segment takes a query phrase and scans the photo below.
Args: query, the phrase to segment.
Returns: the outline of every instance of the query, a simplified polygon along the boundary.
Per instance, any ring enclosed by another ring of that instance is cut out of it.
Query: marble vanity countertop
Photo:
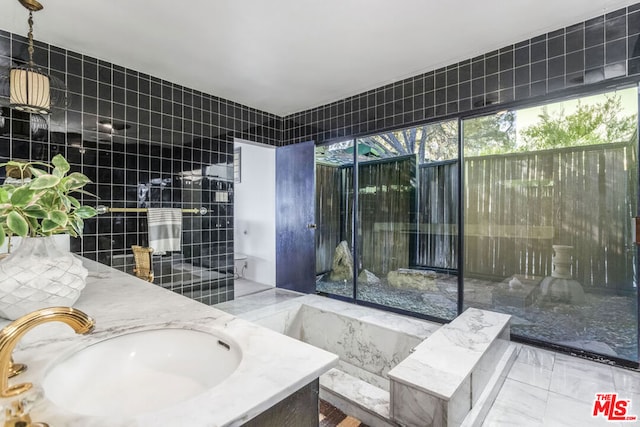
[[[37,326],[25,335],[14,352],[14,359],[29,366],[27,371],[10,383],[31,381],[37,386],[51,367],[78,350],[105,339],[137,331],[166,328],[182,328],[221,334],[236,342],[242,350],[242,360],[235,372],[222,383],[193,398],[153,412],[125,418],[114,414],[108,417],[84,416],[67,412],[42,396],[30,413],[33,421],[46,422],[53,426],[111,427],[126,426],[238,426],[264,411],[318,377],[338,363],[338,356],[238,318],[94,261],[83,259],[84,265],[90,270],[87,285],[74,307],[86,312],[96,320],[95,330],[89,335],[77,335],[65,324],[54,322]],[[0,328],[10,322],[1,319]]]

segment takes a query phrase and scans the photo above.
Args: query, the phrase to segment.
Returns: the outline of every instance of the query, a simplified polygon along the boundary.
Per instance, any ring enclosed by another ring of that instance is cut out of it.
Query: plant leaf
[[[62,203],[66,211],[70,211],[72,208],[71,202],[67,196],[63,193],[59,193],[59,199]]]
[[[45,233],[49,233],[59,227],[59,224],[49,219],[44,219],[42,222],[42,231]]]
[[[33,176],[38,177],[47,174],[47,172],[43,170],[32,167],[29,168]]]
[[[84,226],[84,221],[80,218],[76,218],[76,226],[79,235],[82,235]]]
[[[76,209],[74,212],[79,218],[84,219],[90,218],[97,215],[97,210],[90,206],[83,206],[81,207]]]
[[[26,216],[36,218],[47,218],[48,215],[46,211],[41,207],[37,205],[32,205],[23,209],[23,214]]]
[[[75,189],[74,192],[76,192],[88,195],[94,197],[98,199],[100,199],[99,197],[94,194],[84,190],[80,189]]]
[[[51,188],[56,186],[60,181],[60,177],[48,174],[45,174],[38,177],[30,183],[29,188],[33,190],[37,190]]]
[[[48,216],[48,219],[52,221],[58,225],[63,227],[67,224],[68,220],[68,215],[64,212],[59,210],[55,210],[55,211],[50,212]]]
[[[1,224],[0,225],[0,245],[1,247],[4,243],[5,239],[5,231]]]
[[[83,229],[83,220],[79,218],[74,219],[70,221],[71,228],[70,230],[70,234],[74,237],[82,235]]]
[[[55,195],[50,192],[44,192],[36,201],[37,204],[47,211],[55,208]]]
[[[56,168],[63,174],[66,174],[70,169],[69,163],[66,160],[61,154],[56,154],[58,155],[54,156],[51,162],[54,166]]]
[[[10,235],[15,234],[19,235],[46,236],[58,233],[66,232],[74,236],[80,236],[84,227],[83,219],[95,216],[98,212],[92,207],[88,206],[84,207],[78,199],[69,195],[71,191],[95,196],[81,188],[92,181],[85,175],[76,171],[66,176],[70,171],[70,165],[62,155],[55,155],[49,164],[38,162],[26,162],[10,161],[7,165],[17,168],[31,176],[31,179],[26,179],[17,185],[8,184],[0,185],[0,232],[4,231]]]
[[[26,187],[20,187],[15,190],[11,196],[10,200],[11,204],[17,207],[21,207],[25,206],[31,202],[35,193],[35,192]]]
[[[78,172],[74,172],[63,179],[65,185],[67,189],[77,189],[82,187],[91,181],[87,176],[83,174]]]
[[[16,211],[11,211],[7,217],[7,227],[14,233],[22,237],[27,236],[29,228],[28,222]]]
[[[36,236],[37,234],[37,230],[39,230],[40,226],[38,222],[38,219],[33,217],[27,216],[26,215],[26,219],[30,225],[31,229],[36,231]]]
[[[80,208],[81,206],[80,202],[75,198],[75,197],[67,195],[69,196],[66,196],[69,201],[70,201],[71,205],[75,208]]]

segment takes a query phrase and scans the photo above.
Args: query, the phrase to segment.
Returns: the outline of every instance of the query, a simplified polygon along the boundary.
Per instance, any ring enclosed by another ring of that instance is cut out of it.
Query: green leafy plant
[[[33,237],[67,233],[75,237],[81,236],[85,219],[95,216],[98,212],[92,207],[82,205],[71,193],[88,193],[82,189],[90,180],[82,173],[74,172],[67,175],[70,170],[70,166],[63,156],[58,154],[51,161],[52,165],[40,162],[26,162],[10,161],[0,165],[6,167],[8,177],[0,188],[0,246],[5,241],[5,235],[29,236]],[[13,178],[9,177],[9,170]]]
[[[637,121],[636,114],[628,114],[619,96],[613,96],[605,95],[605,101],[592,105],[586,105],[579,102],[574,112],[567,114],[563,110],[550,113],[547,108],[543,107],[537,124],[525,128],[522,132],[526,145],[520,150],[532,150],[612,143],[635,140],[635,134],[637,130]]]

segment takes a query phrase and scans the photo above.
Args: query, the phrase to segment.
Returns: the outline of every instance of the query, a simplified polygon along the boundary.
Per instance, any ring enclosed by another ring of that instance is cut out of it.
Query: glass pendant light
[[[51,113],[51,107],[62,104],[65,97],[64,93],[66,89],[64,85],[60,80],[50,76],[36,65],[33,60],[34,47],[33,36],[33,13],[44,8],[37,0],[18,0],[29,12],[28,23],[29,27],[28,38],[28,60],[26,64],[11,67],[9,74],[9,107],[13,109],[26,112],[46,115]]]

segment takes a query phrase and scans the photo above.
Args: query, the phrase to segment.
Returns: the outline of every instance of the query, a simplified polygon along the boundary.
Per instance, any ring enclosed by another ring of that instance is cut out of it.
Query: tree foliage
[[[412,154],[417,154],[420,162],[428,162],[439,161],[457,158],[458,154],[458,139],[457,120],[453,120],[381,134],[360,139],[359,142],[371,147],[371,152],[381,158]]]
[[[390,132],[365,138],[360,141],[371,147],[373,153],[377,153],[381,157],[389,157],[408,154],[418,154],[421,163],[454,159],[458,158],[458,129],[457,120],[451,120],[403,130]],[[464,123],[464,143],[465,155],[472,156],[503,153],[513,151],[515,146],[516,137],[515,128],[515,114],[512,110],[496,114],[467,120]]]
[[[516,144],[516,113],[512,111],[506,111],[494,114],[465,120],[463,129],[464,151],[465,156],[474,156],[495,154],[499,154],[513,151]]]
[[[575,112],[566,115],[563,109],[551,114],[545,106],[539,116],[539,123],[525,128],[522,132],[524,143],[517,151],[529,151],[572,146],[602,144],[627,141],[634,137],[637,127],[636,114],[624,115],[624,110],[619,96],[606,96],[605,102],[587,106],[579,101]]]
[[[568,114],[562,109],[551,112],[547,106],[542,107],[538,122],[521,130],[519,139],[516,131],[518,111],[505,111],[485,116],[463,120],[463,135],[464,153],[465,157],[532,151],[574,146],[610,143],[633,140],[637,130],[636,114],[626,114],[619,95],[605,95],[604,101],[596,104],[585,104],[579,101],[574,111]],[[451,120],[389,132],[363,138],[357,140],[359,161],[413,154],[417,154],[420,163],[425,163],[458,158],[458,120]],[[333,150],[330,157],[327,153],[326,158],[333,158],[334,163],[351,163],[353,156],[353,144],[346,149]]]

